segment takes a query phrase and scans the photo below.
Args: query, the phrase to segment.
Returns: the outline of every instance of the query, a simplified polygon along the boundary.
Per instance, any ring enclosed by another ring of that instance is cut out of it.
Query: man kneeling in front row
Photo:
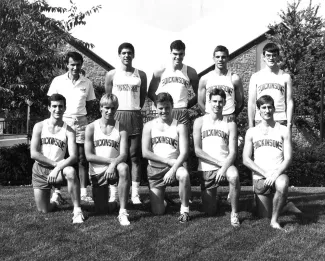
[[[278,222],[279,216],[286,204],[288,192],[289,180],[288,176],[284,172],[289,167],[292,157],[292,146],[290,136],[290,130],[286,127],[274,121],[274,114],[275,110],[273,97],[265,94],[256,101],[259,112],[262,119],[261,123],[256,126],[249,129],[246,134],[243,155],[243,163],[253,171],[253,178],[254,192],[258,195],[264,195],[265,204],[267,213],[264,215],[271,217],[271,227],[278,229],[283,229]],[[291,208],[297,212],[301,212],[290,202]],[[272,196],[273,198],[273,208],[272,205]],[[254,154],[254,161],[252,158]]]
[[[130,225],[126,208],[129,191],[129,185],[130,181],[129,174],[129,169],[126,163],[128,152],[128,135],[123,125],[116,120],[114,120],[114,116],[117,110],[119,105],[117,97],[113,94],[106,94],[101,97],[100,104],[101,118],[88,125],[86,129],[85,138],[85,151],[86,157],[89,162],[89,172],[96,213],[108,213],[109,207],[108,196],[108,184],[115,184],[118,179],[118,191],[120,203],[120,207],[118,219],[122,226]]]
[[[199,159],[199,170],[201,181],[202,199],[204,211],[209,215],[215,215],[217,211],[217,207],[216,192],[220,182],[227,180],[229,183],[229,192],[232,210],[231,215],[231,225],[238,228],[240,224],[238,213],[238,207],[240,188],[239,176],[238,171],[234,164],[237,148],[237,127],[234,121],[227,122],[222,114],[223,108],[226,102],[226,94],[222,89],[213,88],[209,94],[209,100],[207,106],[210,106],[210,113],[203,116],[195,120],[193,128],[193,135],[195,151],[196,155]]]
[[[77,147],[75,141],[75,132],[62,120],[64,112],[66,108],[66,101],[65,97],[59,94],[54,94],[49,97],[49,103],[48,108],[51,114],[50,118],[38,123],[34,125],[31,143],[31,158],[35,160],[32,171],[32,180],[36,205],[39,211],[45,213],[52,211],[55,206],[60,205],[54,201],[50,201],[51,186],[62,183],[65,178],[68,184],[68,190],[70,194],[74,208],[73,223],[83,223],[84,217],[80,205],[80,187],[78,178],[75,169],[71,166],[77,162]],[[64,159],[67,147],[68,147],[69,157]]]
[[[186,125],[180,123],[172,117],[173,100],[170,94],[162,92],[158,94],[156,101],[157,105],[158,118],[155,119],[145,124],[142,137],[142,149],[143,157],[149,160],[148,171],[148,177],[150,188],[150,198],[152,211],[154,214],[161,215],[165,212],[166,203],[164,200],[165,189],[167,185],[172,185],[177,179],[179,182],[179,194],[181,201],[181,205],[179,222],[184,223],[190,221],[189,210],[190,182],[189,173],[183,165],[187,158],[188,152],[188,137]]]

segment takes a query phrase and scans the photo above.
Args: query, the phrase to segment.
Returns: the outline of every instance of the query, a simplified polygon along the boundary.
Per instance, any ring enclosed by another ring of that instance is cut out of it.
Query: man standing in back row
[[[189,121],[189,116],[188,109],[195,105],[197,102],[197,97],[198,83],[199,81],[197,73],[192,67],[183,64],[183,60],[185,55],[185,44],[181,40],[177,40],[171,43],[170,47],[172,62],[171,66],[155,71],[149,86],[148,93],[148,97],[156,104],[156,96],[160,93],[164,92],[168,93],[172,96],[174,103],[174,107],[172,113],[172,117],[176,119],[183,124],[188,125]],[[195,96],[190,101],[188,98],[188,89],[192,86]]]
[[[227,48],[223,46],[219,45],[214,50],[213,55],[213,59],[215,63],[215,69],[202,77],[199,82],[198,97],[198,102],[200,107],[203,112],[209,113],[211,112],[211,108],[209,104],[209,95],[214,88],[221,89],[226,93],[226,99],[222,114],[225,121],[235,121],[236,117],[242,109],[244,100],[244,95],[242,83],[240,77],[236,74],[232,73],[227,67],[227,63],[229,58],[229,52]]]
[[[105,90],[107,94],[114,94],[117,96],[119,103],[119,108],[115,115],[115,119],[122,123],[126,130],[129,136],[129,155],[131,162],[130,166],[132,178],[132,183],[131,200],[133,204],[141,204],[139,195],[140,177],[140,170],[141,136],[143,123],[140,109],[144,106],[147,89],[147,78],[144,72],[133,67],[132,63],[135,53],[133,45],[129,43],[122,43],[118,49],[118,53],[121,63],[121,67],[108,72],[105,79]],[[110,189],[111,193],[110,198],[110,202],[117,200],[117,185],[110,185]]]
[[[292,81],[291,76],[280,69],[278,62],[280,50],[276,44],[272,43],[267,43],[263,49],[263,59],[266,65],[265,68],[253,74],[250,80],[249,88],[248,107],[248,111],[249,127],[253,127],[260,123],[262,119],[255,102],[263,95],[269,95],[273,98],[275,107],[274,120],[288,127],[291,134],[293,111],[294,105],[292,95]]]
[[[91,197],[87,196],[87,164],[84,150],[85,134],[85,130],[88,123],[87,116],[87,111],[86,107],[91,107],[91,102],[96,99],[93,86],[90,80],[85,77],[81,74],[81,69],[83,62],[83,58],[81,54],[77,52],[67,52],[65,60],[67,66],[68,72],[54,78],[51,84],[47,95],[50,96],[55,93],[58,93],[62,95],[66,98],[66,111],[64,112],[63,119],[76,133],[76,140],[78,151],[78,172],[80,181],[81,193],[81,200],[86,201],[92,201]],[[59,189],[56,189],[52,196],[52,200],[56,201],[61,198]]]

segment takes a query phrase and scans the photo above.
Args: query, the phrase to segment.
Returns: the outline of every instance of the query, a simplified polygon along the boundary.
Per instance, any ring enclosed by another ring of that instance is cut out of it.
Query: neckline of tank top
[[[101,123],[100,118],[98,121],[99,129],[101,132],[103,134],[107,136],[110,136],[115,128],[116,126],[117,122],[115,119],[115,123],[110,133],[108,134],[104,133],[101,127]]]
[[[51,119],[47,119],[46,122],[47,131],[49,132],[53,135],[55,135],[61,132],[64,127],[65,123],[66,122],[62,121],[62,126],[56,125],[61,129],[55,133],[51,132],[49,128],[50,127],[49,120]]]

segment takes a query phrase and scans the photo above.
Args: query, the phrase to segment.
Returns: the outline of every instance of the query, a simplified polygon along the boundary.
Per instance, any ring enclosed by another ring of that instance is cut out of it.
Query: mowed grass
[[[180,224],[177,220],[179,210],[178,187],[168,188],[169,197],[177,204],[168,207],[167,212],[164,216],[153,216],[150,212],[148,190],[145,186],[141,188],[141,195],[145,202],[143,207],[134,207],[129,204],[129,210],[131,225],[127,227],[121,227],[118,222],[116,213],[100,216],[93,215],[93,204],[82,203],[82,207],[90,214],[84,224],[72,225],[72,207],[70,202],[55,212],[47,214],[41,214],[37,212],[33,197],[33,189],[29,187],[0,187],[0,260],[325,260],[325,188],[291,188],[290,199],[303,211],[310,214],[311,219],[302,221],[294,216],[289,214],[280,217],[280,222],[287,229],[287,233],[269,228],[269,219],[257,219],[251,213],[252,194],[251,187],[243,187],[240,200],[241,208],[240,216],[242,223],[241,228],[235,229],[230,226],[230,207],[226,200],[228,191],[227,187],[220,187],[219,194],[222,198],[219,214],[215,217],[207,217],[201,211],[200,189],[196,186],[192,188],[194,200],[191,206],[191,214],[192,220],[186,224]],[[66,186],[63,190],[64,198],[68,198]]]

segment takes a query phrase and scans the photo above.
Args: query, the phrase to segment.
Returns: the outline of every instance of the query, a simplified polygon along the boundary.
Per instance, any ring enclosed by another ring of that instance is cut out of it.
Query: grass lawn
[[[89,211],[89,217],[84,224],[75,225],[71,224],[72,212],[71,202],[54,213],[46,214],[40,214],[36,211],[32,187],[0,187],[0,260],[325,260],[325,188],[290,188],[290,198],[303,212],[310,213],[313,218],[307,222],[302,222],[293,215],[285,215],[280,218],[280,222],[288,231],[287,233],[269,228],[269,219],[260,219],[254,218],[249,210],[252,199],[251,187],[243,187],[240,202],[242,209],[240,216],[242,223],[241,228],[235,229],[230,226],[230,207],[226,201],[228,190],[225,186],[218,189],[223,199],[218,217],[207,217],[200,211],[201,205],[199,187],[192,187],[194,199],[191,208],[192,221],[187,224],[181,224],[177,221],[179,206],[177,187],[168,189],[170,197],[178,204],[168,207],[166,215],[162,216],[154,216],[150,213],[148,191],[146,187],[141,187],[141,195],[145,202],[143,207],[135,208],[130,205],[129,210],[131,225],[127,227],[121,227],[117,220],[117,213],[101,216],[93,216],[93,204],[82,204],[83,209]],[[69,198],[65,186],[63,192],[64,198]]]

